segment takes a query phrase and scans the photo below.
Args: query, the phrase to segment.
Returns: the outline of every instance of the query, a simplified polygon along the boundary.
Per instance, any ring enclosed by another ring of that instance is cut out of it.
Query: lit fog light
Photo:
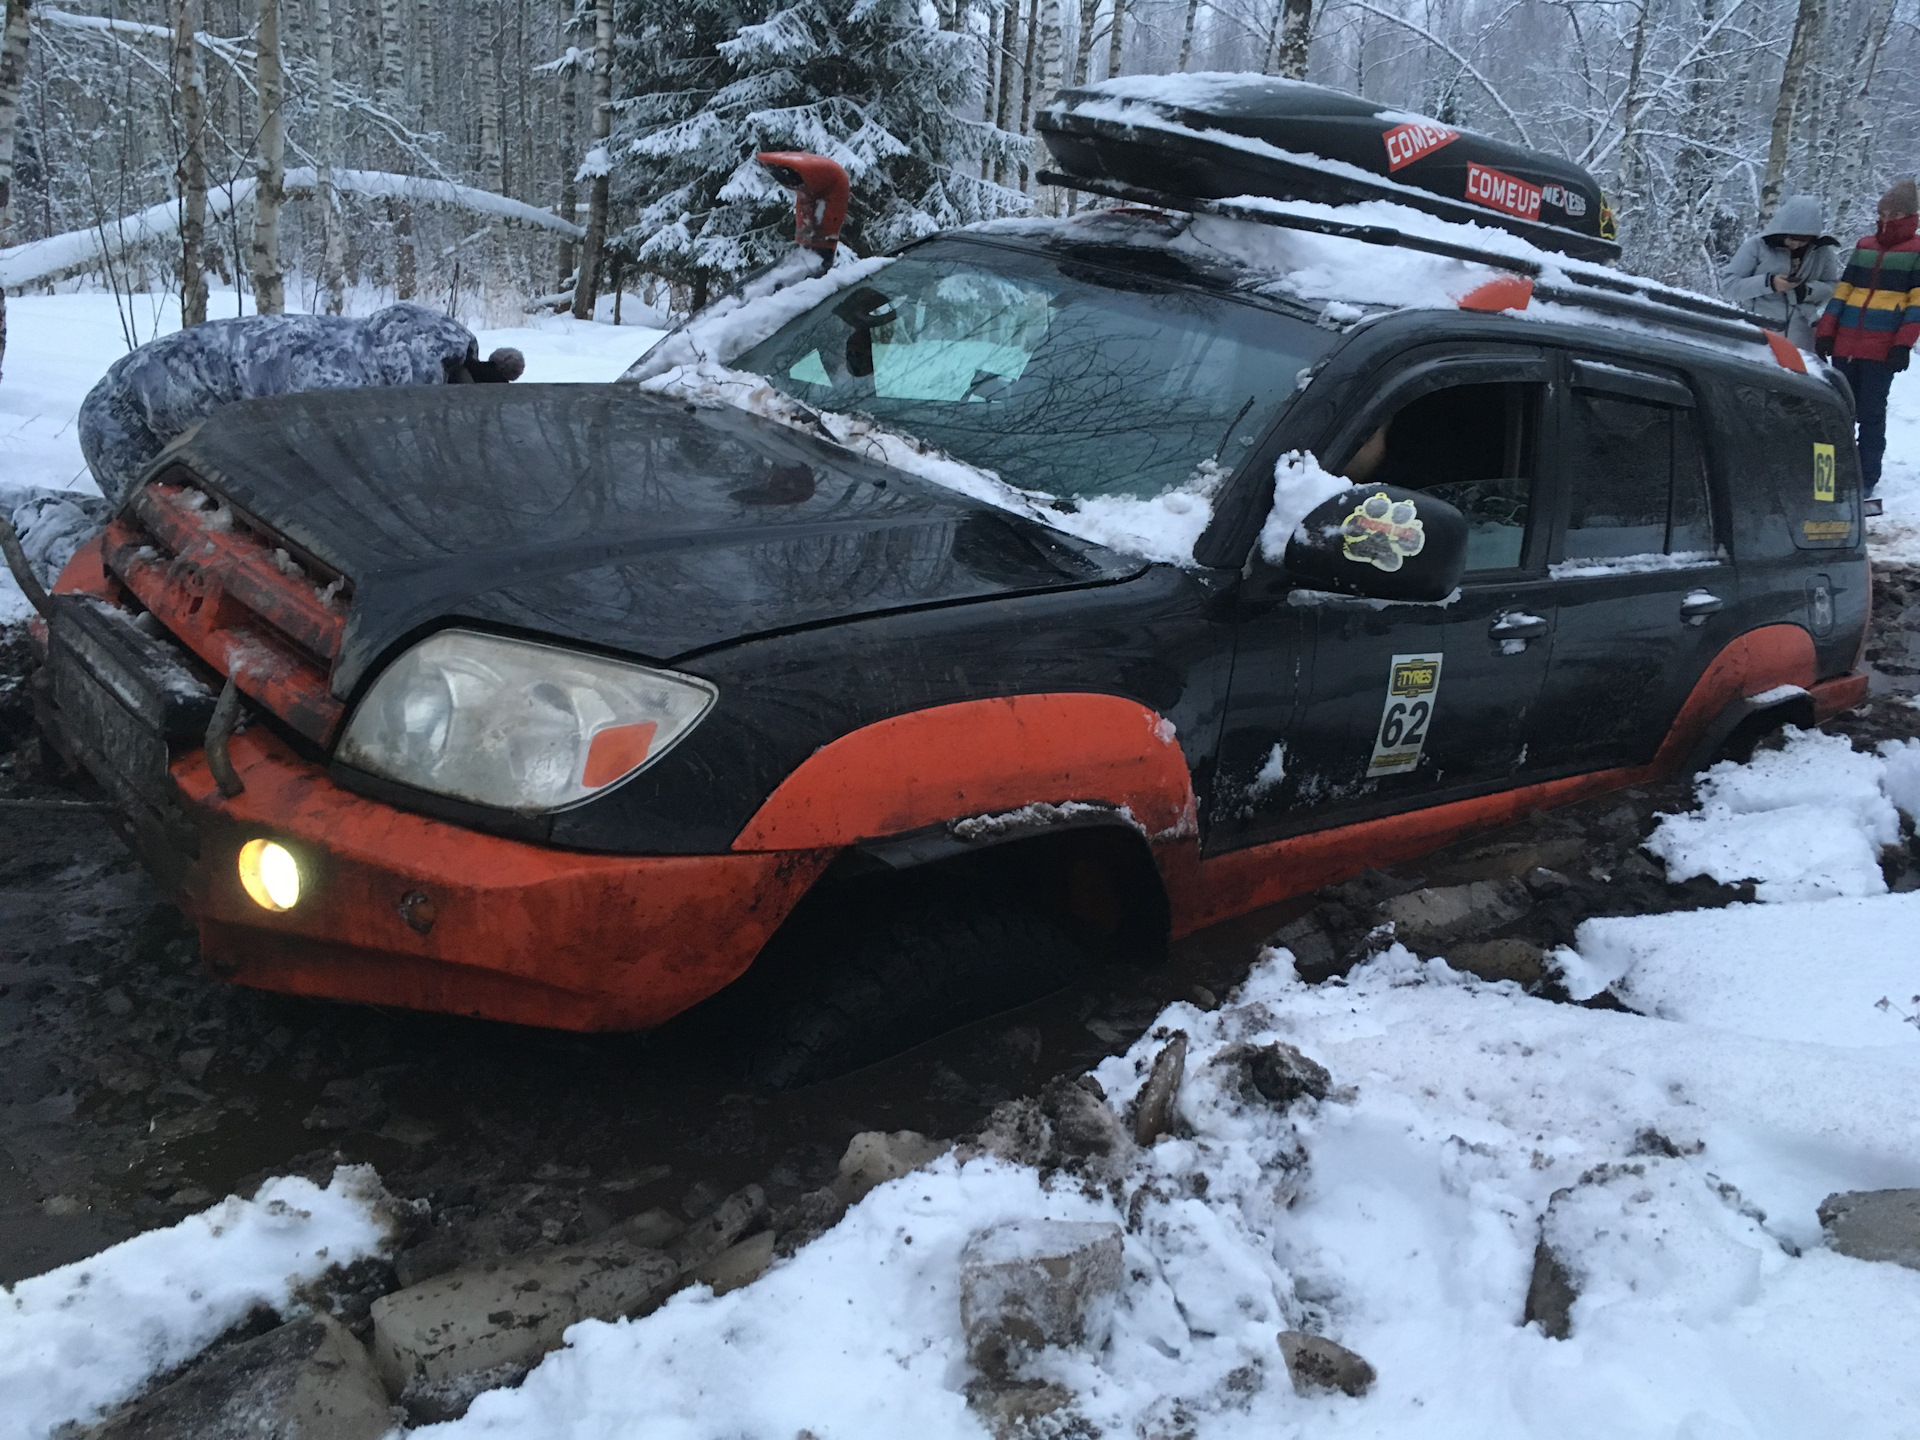
[[[275,912],[289,911],[297,904],[300,894],[300,872],[294,856],[279,843],[255,838],[246,843],[239,852],[238,869],[241,882],[249,896],[264,909]]]

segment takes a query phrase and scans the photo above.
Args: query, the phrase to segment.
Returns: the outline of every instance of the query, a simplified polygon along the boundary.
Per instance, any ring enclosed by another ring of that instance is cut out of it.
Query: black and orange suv
[[[1094,954],[1155,955],[1174,937],[1539,808],[1682,771],[1755,727],[1818,720],[1861,701],[1869,588],[1846,392],[1739,316],[1638,281],[1568,280],[1487,254],[1500,276],[1454,306],[1328,305],[1296,299],[1266,273],[1174,245],[1188,215],[1231,210],[1213,198],[1148,195],[1085,167],[1073,181],[1135,203],[1077,220],[935,236],[787,320],[729,363],[785,398],[769,415],[668,386],[508,386],[315,394],[230,406],[172,448],[56,587],[37,692],[46,733],[120,802],[129,838],[192,915],[215,973],[263,988],[587,1031],[656,1026],[732,984],[765,952],[811,957],[789,1003],[783,1078],[806,1078],[1050,987]],[[1108,499],[1154,500],[1189,484],[1199,466],[1213,488],[1190,558],[1153,560],[1083,538]],[[908,473],[805,417],[841,412],[1019,486],[1025,510]],[[1276,465],[1304,453],[1360,480],[1273,538]],[[1242,216],[1350,240],[1358,257],[1459,245],[1315,217]]]

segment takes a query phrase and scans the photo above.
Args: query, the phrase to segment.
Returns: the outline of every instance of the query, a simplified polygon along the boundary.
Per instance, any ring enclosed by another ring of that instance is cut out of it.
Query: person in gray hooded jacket
[[[1841,263],[1837,240],[1824,232],[1820,202],[1811,195],[1795,195],[1782,204],[1764,233],[1748,238],[1722,271],[1723,294],[1752,312],[1765,327],[1783,333],[1798,348],[1813,348],[1815,326],[1840,277]]]

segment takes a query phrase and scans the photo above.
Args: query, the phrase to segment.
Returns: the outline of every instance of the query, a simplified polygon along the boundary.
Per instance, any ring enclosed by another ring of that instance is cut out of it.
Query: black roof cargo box
[[[1036,127],[1059,167],[1069,175],[1207,200],[1249,195],[1335,204],[1381,199],[1411,206],[1443,219],[1496,225],[1543,247],[1592,261],[1617,260],[1612,213],[1592,176],[1570,161],[1488,138],[1333,89],[1253,73],[1126,77],[1062,91],[1036,119]]]

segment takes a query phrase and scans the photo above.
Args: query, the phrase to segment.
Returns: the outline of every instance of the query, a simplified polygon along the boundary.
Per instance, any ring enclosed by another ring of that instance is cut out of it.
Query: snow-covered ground
[[[1869,546],[1875,559],[1920,565],[1920,372],[1911,369],[1896,376],[1890,396],[1887,452],[1885,456],[1881,483],[1875,493],[1884,500],[1884,516],[1868,521]]]
[[[1824,1249],[1815,1207],[1832,1191],[1920,1185],[1920,1032],[1906,1018],[1920,989],[1920,898],[1860,882],[1850,897],[1588,922],[1559,963],[1577,994],[1610,986],[1645,1014],[1554,1004],[1390,947],[1338,984],[1303,986],[1285,951],[1273,951],[1221,1010],[1175,1004],[1134,1048],[1094,1072],[1122,1111],[1174,1029],[1192,1041],[1178,1107],[1184,1131],[1135,1156],[1118,1194],[995,1159],[947,1160],[875,1191],[834,1230],[751,1286],[719,1298],[694,1289],[641,1322],[586,1323],[518,1389],[487,1394],[439,1437],[893,1437],[976,1437],[958,1303],[958,1255],[977,1229],[1012,1218],[1106,1219],[1127,1225],[1127,1280],[1109,1342],[1095,1353],[1044,1352],[1030,1373],[1070,1388],[1092,1433],[1226,1440],[1244,1436],[1543,1437],[1890,1437],[1911,1435],[1920,1404],[1920,1273]],[[1725,857],[1764,790],[1780,793],[1772,812],[1878,837],[1896,799],[1911,807],[1912,755],[1862,756],[1817,733],[1752,766],[1717,770],[1702,822]],[[1283,1114],[1238,1090],[1218,1056],[1230,1044],[1293,1044],[1332,1071],[1330,1098]],[[1365,1398],[1297,1397],[1286,1380],[1275,1335],[1290,1326],[1316,1330],[1363,1354],[1380,1376]],[[1564,1341],[1521,1323],[1538,1242],[1557,1252],[1580,1291]],[[1759,835],[1751,876],[1781,868],[1777,847]],[[1704,830],[1672,842],[1677,857],[1705,844]]]
[[[390,1239],[378,1179],[369,1166],[338,1169],[325,1190],[297,1176],[270,1180],[249,1200],[232,1197],[171,1227],[149,1231],[93,1256],[0,1290],[0,1440],[39,1440],[67,1422],[86,1422],[137,1394],[149,1379],[190,1359],[259,1305],[286,1313],[299,1304],[298,1292],[330,1269],[385,1250]]]
[[[179,328],[176,298],[142,293],[129,299],[98,291],[10,297],[7,303],[8,340],[0,386],[0,505],[5,505],[7,491],[28,487],[97,493],[80,453],[75,424],[79,403],[109,365],[135,344]],[[498,346],[513,346],[525,353],[527,382],[601,382],[613,380],[651,345],[661,332],[644,326],[580,322],[568,317],[539,317],[524,327],[476,332],[483,356]],[[28,607],[9,575],[0,567],[0,624],[23,619]],[[232,313],[229,291],[212,296],[209,309],[215,319]]]

